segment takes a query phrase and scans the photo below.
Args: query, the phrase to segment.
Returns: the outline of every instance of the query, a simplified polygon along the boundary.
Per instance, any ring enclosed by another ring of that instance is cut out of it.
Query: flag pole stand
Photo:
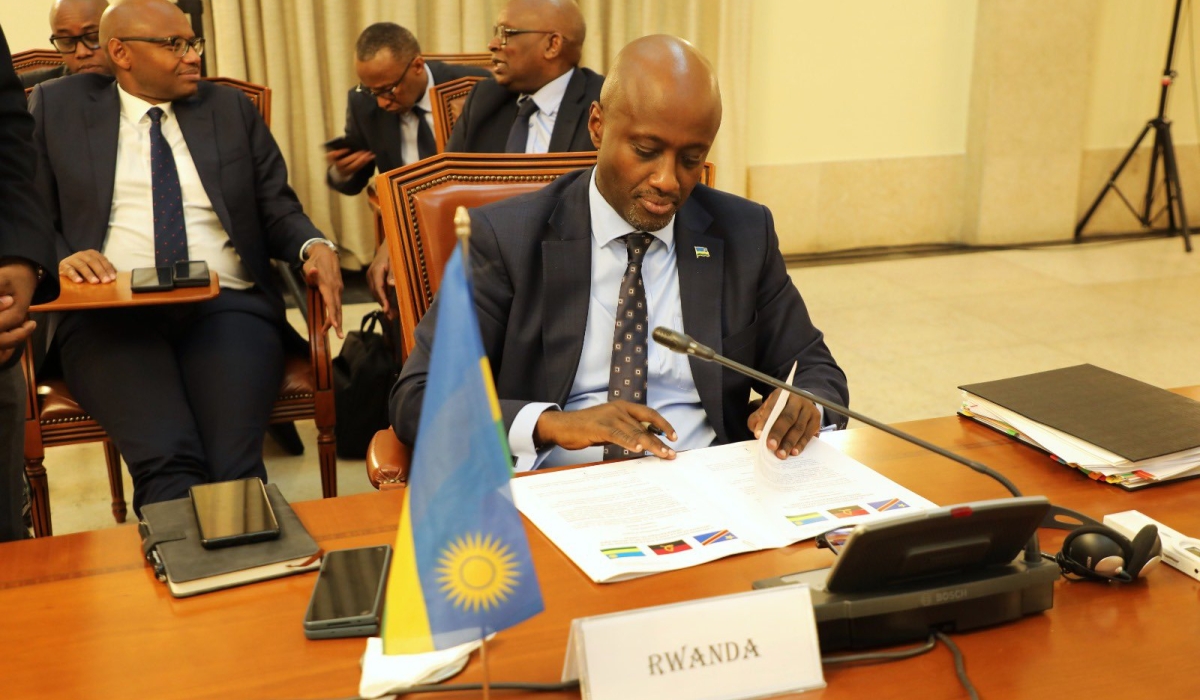
[[[482,694],[483,700],[490,700],[490,672],[487,653],[488,639],[487,634],[481,639],[480,650],[480,659],[482,666],[483,677],[482,680]]]

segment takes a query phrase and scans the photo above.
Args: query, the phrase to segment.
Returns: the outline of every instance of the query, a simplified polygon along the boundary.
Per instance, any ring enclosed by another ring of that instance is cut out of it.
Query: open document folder
[[[866,467],[820,439],[812,439],[800,455],[782,461],[767,453],[787,478],[777,478],[770,508],[759,497],[755,471],[757,442],[750,441],[683,452],[670,461],[652,457],[532,475],[512,480],[512,490],[518,509],[596,583],[610,582],[693,566],[743,552],[782,547],[835,528],[913,508],[929,508],[934,504]]]

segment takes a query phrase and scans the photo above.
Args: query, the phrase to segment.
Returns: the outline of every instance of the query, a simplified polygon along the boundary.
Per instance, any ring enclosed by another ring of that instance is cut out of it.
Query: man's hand
[[[352,151],[347,147],[326,152],[326,160],[335,170],[343,181],[348,179],[365,166],[373,161],[375,156],[371,151],[362,150],[358,151]]]
[[[396,316],[396,309],[391,307],[388,300],[387,286],[395,287],[395,281],[391,268],[389,249],[385,243],[377,251],[367,271],[367,281],[369,289],[373,297],[380,306],[386,317],[393,320]]]
[[[0,260],[0,363],[8,361],[28,339],[37,324],[28,318],[28,310],[37,282],[37,277],[33,267],[30,263],[13,259]]]
[[[104,255],[95,250],[85,250],[73,254],[59,262],[58,274],[78,283],[86,281],[91,284],[110,283],[116,280],[117,271]]]
[[[307,258],[303,267],[306,280],[310,285],[315,284],[321,293],[325,307],[326,320],[321,330],[323,332],[328,331],[331,326],[339,338],[344,338],[342,327],[342,295],[343,285],[338,256],[328,246],[321,244],[312,244],[307,251]]]
[[[767,445],[781,459],[800,454],[805,446],[820,431],[820,413],[815,404],[794,394],[786,393],[787,403],[768,434]],[[748,426],[757,440],[774,404],[784,392],[777,388],[748,419]]]
[[[647,451],[666,459],[673,459],[677,453],[667,446],[642,423],[644,422],[659,429],[670,440],[678,439],[673,427],[656,411],[643,405],[621,401],[613,401],[578,411],[565,411],[549,410],[542,413],[535,427],[534,440],[537,445],[557,445],[569,450],[576,450],[591,446],[612,443],[636,453]]]

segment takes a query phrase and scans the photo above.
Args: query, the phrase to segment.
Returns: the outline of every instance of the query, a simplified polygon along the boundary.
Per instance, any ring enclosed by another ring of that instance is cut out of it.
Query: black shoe
[[[304,445],[293,422],[267,425],[267,433],[287,454],[296,456],[304,454]]]

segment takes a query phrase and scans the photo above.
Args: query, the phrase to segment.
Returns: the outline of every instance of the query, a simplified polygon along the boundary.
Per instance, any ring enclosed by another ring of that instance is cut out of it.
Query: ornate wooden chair
[[[492,64],[492,56],[490,52],[483,52],[481,53],[458,53],[436,54],[423,53],[422,56],[427,60],[431,60],[451,64],[472,66],[490,69]]]
[[[438,152],[444,152],[454,125],[458,118],[468,95],[475,85],[485,78],[477,76],[465,76],[431,87],[431,94],[433,129]]]
[[[62,65],[63,61],[61,54],[55,49],[32,49],[12,54],[12,61],[15,71],[18,75],[25,72]]]
[[[454,235],[453,216],[458,206],[474,207],[537,190],[565,173],[596,164],[596,152],[580,153],[518,154],[475,154],[445,153],[380,175],[376,177],[386,241],[393,263],[402,342],[401,355],[405,360],[415,344],[414,332],[417,324],[430,307],[441,280],[444,266],[457,242]],[[391,429],[377,432],[368,448],[367,463],[368,477],[375,486],[406,481],[411,451],[399,441]],[[706,162],[702,182],[708,186],[714,182],[715,167]]]
[[[44,465],[45,447],[99,441],[103,443],[109,476],[113,515],[116,522],[124,522],[127,512],[119,453],[102,428],[72,397],[61,378],[34,378],[32,346],[27,346],[22,361],[27,388],[25,439],[25,467],[31,489],[32,513],[35,536],[52,535],[47,473]],[[335,417],[330,349],[327,334],[320,331],[325,321],[324,305],[316,286],[308,286],[306,292],[309,349],[307,355],[289,354],[285,357],[284,378],[270,417],[270,423],[283,423],[306,419],[313,419],[318,429],[318,450],[323,496],[336,496],[336,446],[334,433]],[[215,82],[242,88],[270,125],[270,88],[230,78],[211,78]]]

